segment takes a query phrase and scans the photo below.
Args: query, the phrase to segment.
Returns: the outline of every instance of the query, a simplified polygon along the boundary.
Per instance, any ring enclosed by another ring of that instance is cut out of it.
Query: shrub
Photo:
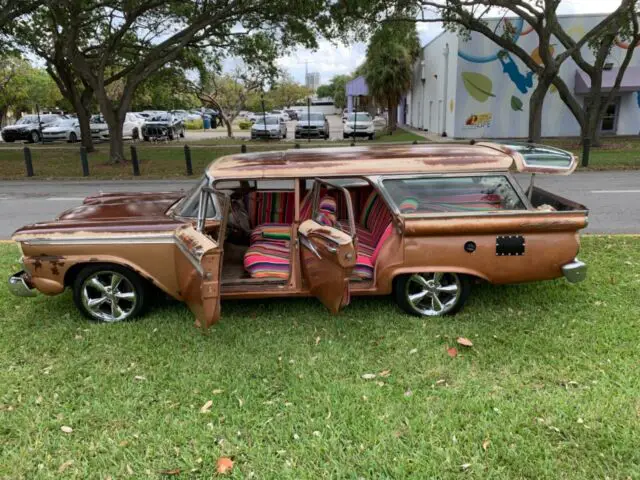
[[[250,121],[246,120],[241,120],[238,124],[241,130],[247,130],[251,128],[252,124]]]
[[[184,122],[187,130],[202,130],[203,128],[203,121],[201,120],[188,120]]]

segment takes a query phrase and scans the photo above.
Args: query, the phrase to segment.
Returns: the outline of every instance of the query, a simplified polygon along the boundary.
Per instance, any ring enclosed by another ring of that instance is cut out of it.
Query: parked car
[[[279,139],[285,139],[287,135],[287,127],[285,122],[280,115],[268,115],[266,116],[258,116],[251,128],[251,139],[255,139],[264,138],[268,139],[272,138]]]
[[[66,118],[62,115],[54,114],[42,114],[40,117],[40,123],[38,123],[38,115],[24,115],[13,125],[7,126],[3,128],[0,134],[2,137],[3,141],[11,143],[17,140],[27,141],[29,143],[36,143],[41,141],[41,130],[50,126],[60,120]]]
[[[127,111],[123,125],[123,138],[136,140],[140,139],[142,130],[146,122],[145,118],[141,114]],[[95,114],[90,119],[90,125],[92,137],[97,140],[107,141],[110,137],[110,133],[109,128],[104,118],[101,114]]]
[[[94,140],[98,140],[107,141],[110,137],[109,132],[109,128],[104,118],[101,114],[96,114],[91,116],[90,121],[90,125],[91,135]]]
[[[169,112],[162,112],[146,120],[145,124],[142,129],[142,133],[144,141],[149,141],[153,139],[165,138],[169,140],[173,140],[179,137],[184,139],[185,131],[184,121],[176,117]]]
[[[429,317],[453,314],[462,309],[475,281],[504,284],[564,278],[573,283],[586,277],[586,265],[575,258],[580,246],[578,232],[588,224],[586,207],[531,185],[525,192],[510,171],[535,174],[570,174],[576,167],[576,158],[569,152],[545,146],[481,144],[436,144],[276,151],[229,155],[209,164],[201,181],[188,193],[111,193],[87,197],[82,205],[65,211],[53,221],[23,226],[12,235],[22,251],[23,270],[9,277],[9,289],[18,296],[53,295],[71,288],[76,306],[90,320],[115,323],[139,316],[154,298],[151,292],[158,289],[188,305],[203,328],[220,319],[220,299],[315,296],[333,313],[348,305],[352,295],[392,295],[401,308],[412,315]],[[242,199],[230,206],[229,198]]]
[[[343,138],[346,139],[352,137],[358,137],[360,136],[369,138],[369,140],[373,140],[375,136],[375,128],[372,117],[366,112],[349,113],[343,125]]]
[[[294,121],[299,119],[299,115],[297,111],[293,109],[286,109],[285,112],[289,117],[290,119]]]
[[[295,139],[308,138],[324,138],[325,140],[329,139],[330,130],[328,121],[326,117],[323,113],[314,112],[306,113],[307,112],[301,114],[298,122],[295,128]]]
[[[283,121],[287,122],[291,120],[289,116],[286,111],[280,110],[272,110],[271,112],[267,112],[267,114],[272,115],[276,115],[280,117]]]
[[[71,143],[77,142],[81,137],[79,121],[74,118],[65,119],[59,120],[48,127],[42,130],[43,138],[44,142],[65,141]]]

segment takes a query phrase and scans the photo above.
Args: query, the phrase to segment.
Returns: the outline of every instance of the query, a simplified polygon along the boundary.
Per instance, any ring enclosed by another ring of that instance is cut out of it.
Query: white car
[[[81,137],[80,128],[78,119],[72,118],[67,119],[63,119],[56,122],[50,126],[42,130],[43,139],[45,142],[64,141],[71,143],[77,142]]]
[[[129,138],[135,140],[140,139],[142,130],[145,124],[145,119],[141,115],[131,112],[126,112],[125,121],[123,125],[123,138]],[[91,118],[90,123],[92,138],[99,140],[108,140],[110,136],[108,127],[102,115],[93,115]]]
[[[343,138],[345,139],[359,137],[367,137],[371,140],[373,140],[375,136],[375,128],[372,117],[366,112],[349,113],[343,125]]]
[[[283,121],[287,122],[291,121],[290,117],[289,116],[285,111],[279,110],[273,110],[267,114],[272,115],[276,115],[280,117]]]

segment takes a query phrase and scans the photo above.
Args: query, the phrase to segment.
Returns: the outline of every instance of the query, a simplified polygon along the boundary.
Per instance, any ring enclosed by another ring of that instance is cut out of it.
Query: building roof
[[[513,166],[515,159],[518,155],[497,144],[464,144],[449,143],[421,145],[344,147],[287,150],[233,155],[223,157],[209,165],[207,174],[216,179],[265,179],[311,177],[339,177],[357,175],[377,175],[491,171],[507,171]]]
[[[628,66],[623,75],[619,90],[621,92],[632,92],[640,90],[640,66]],[[584,71],[577,69],[575,73],[575,84],[574,89],[576,94],[589,94],[591,90],[591,79]],[[619,68],[610,68],[612,69],[602,71],[602,80],[601,91],[604,93],[610,92],[613,87],[618,74],[620,70]]]

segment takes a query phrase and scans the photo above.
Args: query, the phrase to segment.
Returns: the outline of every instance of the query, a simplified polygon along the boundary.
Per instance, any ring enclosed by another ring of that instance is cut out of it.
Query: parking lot
[[[223,126],[219,126],[215,129],[203,130],[187,130],[185,136],[187,140],[197,140],[217,138],[223,138],[227,137],[227,129]],[[330,128],[330,140],[342,140],[343,124],[340,115],[327,115]],[[242,130],[234,123],[233,136],[236,138],[250,138],[250,130]],[[295,140],[295,133],[296,121],[287,122],[287,140],[291,141]],[[20,142],[12,145],[20,144]],[[0,137],[0,144],[2,140]],[[313,140],[318,141],[318,139]]]

